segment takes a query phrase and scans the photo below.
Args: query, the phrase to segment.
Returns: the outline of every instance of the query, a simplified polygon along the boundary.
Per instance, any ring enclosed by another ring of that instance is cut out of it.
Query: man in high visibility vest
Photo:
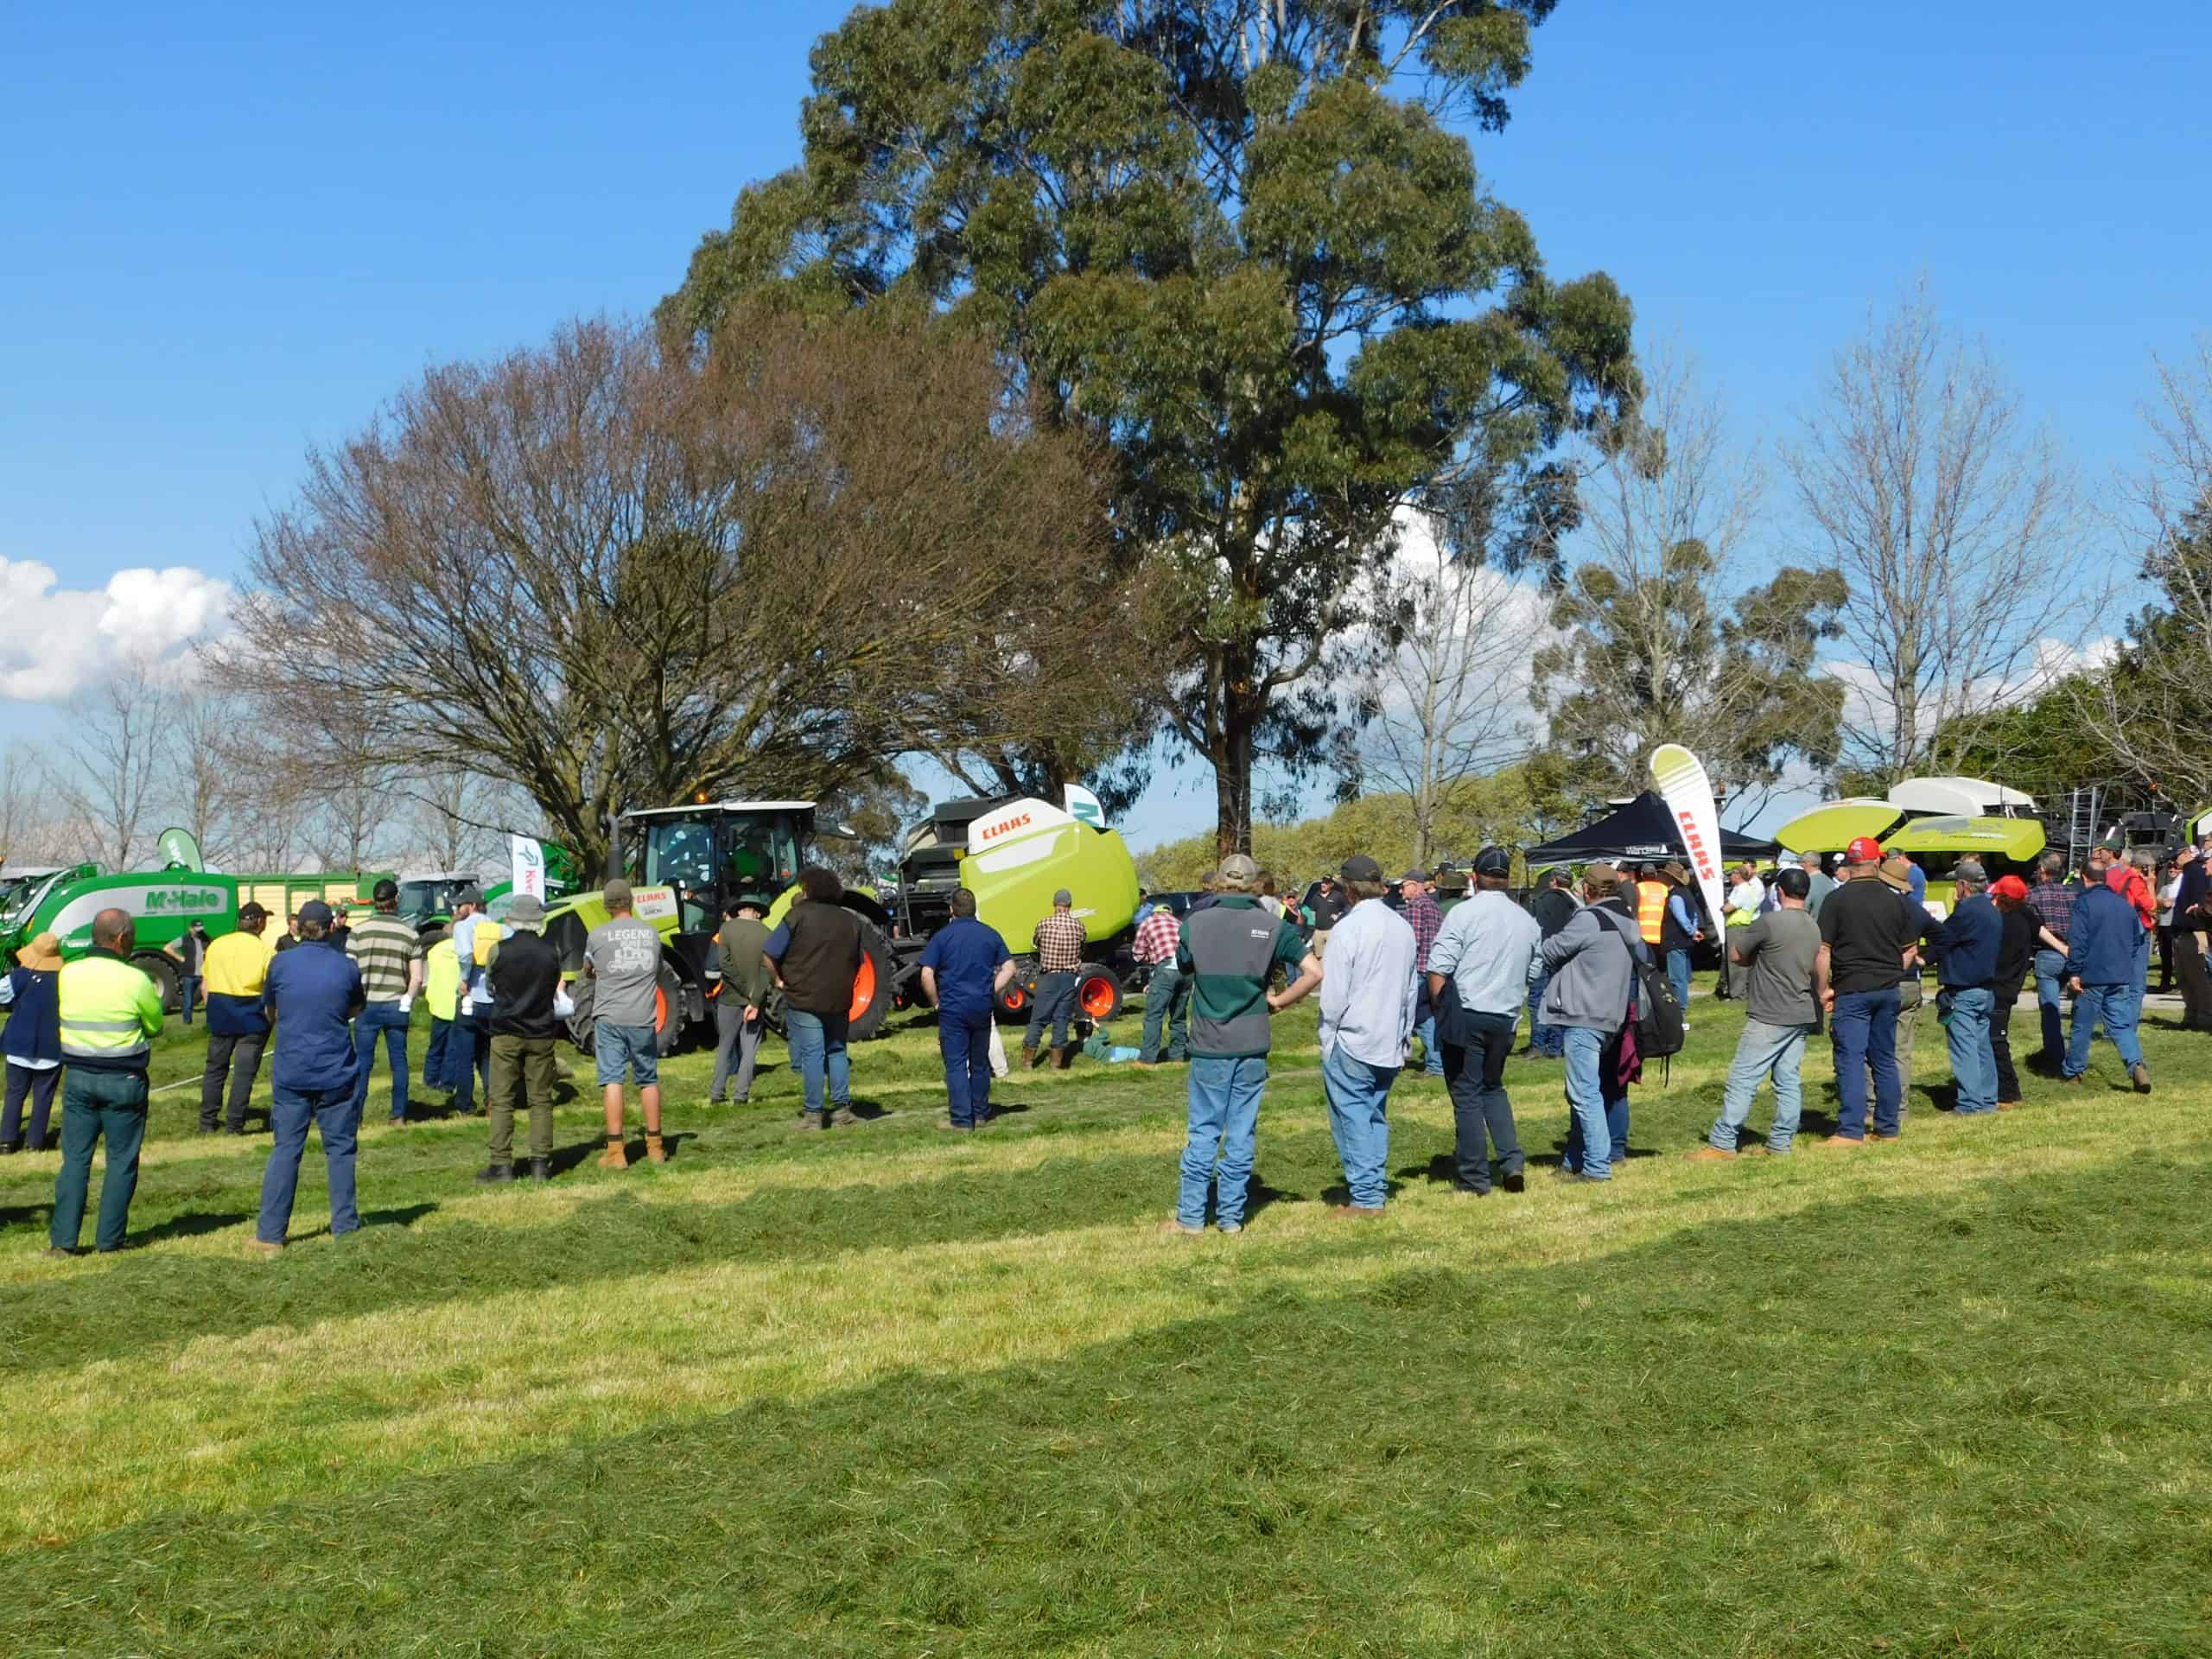
[[[132,918],[121,909],[107,909],[92,918],[91,953],[62,967],[58,977],[60,1033],[65,1071],[61,1138],[62,1164],[55,1185],[48,1255],[66,1256],[75,1254],[86,1202],[94,1144],[105,1136],[108,1146],[96,1233],[96,1249],[104,1253],[119,1249],[124,1243],[147,1121],[150,1039],[164,1027],[163,1001],[150,979],[128,960],[136,941]]]

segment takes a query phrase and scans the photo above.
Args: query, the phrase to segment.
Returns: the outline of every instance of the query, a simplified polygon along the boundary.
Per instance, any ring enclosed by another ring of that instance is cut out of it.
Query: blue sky
[[[570,314],[645,309],[677,281],[699,232],[724,220],[739,184],[792,163],[807,48],[844,4],[379,7],[341,16],[121,3],[20,11],[0,65],[0,313],[12,326],[0,391],[0,556],[19,568],[0,590],[18,626],[0,666],[14,690],[60,683],[87,602],[120,569],[153,565],[235,575],[255,515],[289,495],[308,444],[340,440],[426,364],[528,344]],[[2152,352],[2177,352],[2211,321],[2212,230],[2200,207],[2212,160],[2212,102],[2203,92],[2212,7],[2156,3],[2108,13],[2041,3],[1791,6],[1562,0],[1505,134],[1476,136],[1476,162],[1496,194],[1529,215],[1554,270],[1609,270],[1631,295],[1646,334],[1679,340],[1726,391],[1745,440],[1782,431],[1837,343],[1922,270],[1949,316],[1987,341],[2094,484],[2132,460]],[[1190,766],[1159,783],[1128,826],[1140,845],[1211,823],[1211,779]],[[0,707],[10,735],[51,731],[50,709],[13,701]],[[22,561],[52,568],[54,592],[31,592]]]

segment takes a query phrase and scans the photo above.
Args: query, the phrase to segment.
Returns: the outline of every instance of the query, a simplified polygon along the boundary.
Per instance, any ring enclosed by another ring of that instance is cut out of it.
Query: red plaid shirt
[[[1424,971],[1442,925],[1441,912],[1433,898],[1424,892],[1416,898],[1405,900],[1402,915],[1414,931],[1416,947],[1415,961],[1417,971]]]
[[[1180,921],[1176,915],[1164,906],[1155,906],[1137,931],[1133,945],[1133,955],[1139,963],[1154,967],[1172,964],[1176,959],[1179,944]]]
[[[1040,971],[1045,973],[1075,972],[1081,968],[1088,942],[1084,924],[1070,912],[1055,911],[1037,925],[1033,938]]]

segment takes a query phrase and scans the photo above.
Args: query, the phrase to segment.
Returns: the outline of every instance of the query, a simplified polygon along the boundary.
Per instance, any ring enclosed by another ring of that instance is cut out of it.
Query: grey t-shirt
[[[1805,910],[1779,909],[1764,915],[1747,928],[1726,930],[1727,945],[1750,959],[1749,1017],[1771,1026],[1808,1026],[1818,1023],[1818,1012],[1813,993],[1813,973],[1821,940],[1819,925]]]
[[[651,925],[632,915],[615,918],[594,929],[588,937],[584,957],[592,968],[594,988],[592,1014],[596,1023],[650,1028],[656,1024],[655,994],[661,954],[660,935]]]

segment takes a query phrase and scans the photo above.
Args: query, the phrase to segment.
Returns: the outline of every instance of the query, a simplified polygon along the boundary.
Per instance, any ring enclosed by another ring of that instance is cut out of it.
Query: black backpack
[[[1638,957],[1636,947],[1641,937],[1625,918],[1600,906],[1596,908],[1600,918],[1613,926],[1629,949],[1631,961],[1632,1013],[1637,1029],[1637,1046],[1641,1058],[1666,1058],[1682,1051],[1685,1040],[1684,1014],[1662,969],[1649,956]]]

